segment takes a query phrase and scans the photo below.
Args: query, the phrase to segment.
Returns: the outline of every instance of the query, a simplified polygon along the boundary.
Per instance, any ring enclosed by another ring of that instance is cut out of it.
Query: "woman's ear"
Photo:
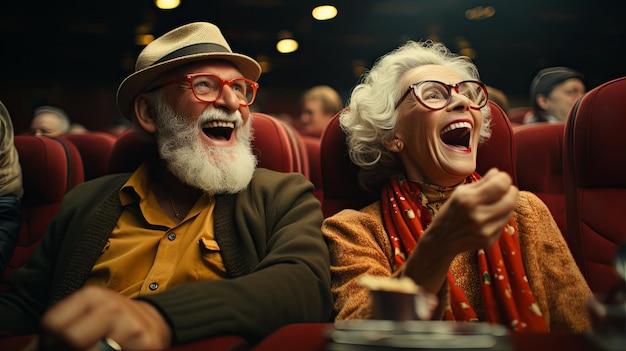
[[[153,116],[154,110],[149,101],[144,94],[140,94],[135,100],[134,107],[134,111],[137,118],[138,124],[147,132],[152,134],[152,133],[156,132],[155,116]]]
[[[383,141],[383,146],[388,150],[392,152],[401,152],[404,146],[403,143],[399,138],[396,137],[390,141],[384,142]]]

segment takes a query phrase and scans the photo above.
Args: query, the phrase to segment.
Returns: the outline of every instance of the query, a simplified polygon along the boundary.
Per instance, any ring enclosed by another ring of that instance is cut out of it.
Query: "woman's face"
[[[409,180],[438,184],[444,186],[452,186],[460,183],[476,169],[476,155],[479,139],[479,134],[482,124],[482,114],[480,110],[468,108],[470,101],[467,97],[457,94],[453,88],[450,103],[442,109],[434,111],[428,109],[419,103],[412,92],[406,97],[398,107],[399,115],[395,135],[401,145],[399,155],[403,163]],[[437,65],[424,65],[407,72],[403,77],[398,88],[402,95],[410,85],[425,80],[434,80],[449,84],[456,84],[462,80],[456,72],[449,68]],[[397,144],[394,142],[386,146],[392,151],[398,151]]]

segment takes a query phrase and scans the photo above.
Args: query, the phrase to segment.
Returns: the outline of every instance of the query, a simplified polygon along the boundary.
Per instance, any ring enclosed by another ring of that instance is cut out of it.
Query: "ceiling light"
[[[180,0],[154,0],[156,6],[160,9],[167,10],[177,8],[180,4]]]
[[[276,48],[279,52],[284,54],[289,53],[295,52],[298,48],[298,43],[296,40],[292,39],[282,39],[276,44]]]
[[[496,12],[494,7],[490,6],[482,7],[484,6],[479,6],[472,9],[469,9],[465,11],[465,17],[470,20],[481,20],[492,17],[495,13]]]
[[[319,6],[314,8],[312,11],[312,15],[315,19],[320,21],[327,20],[334,18],[337,14],[338,11],[337,11],[336,7],[329,5],[322,5],[324,6]]]

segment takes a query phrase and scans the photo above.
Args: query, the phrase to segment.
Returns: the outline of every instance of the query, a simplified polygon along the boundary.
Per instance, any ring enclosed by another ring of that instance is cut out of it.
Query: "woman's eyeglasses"
[[[475,109],[479,109],[483,107],[487,104],[488,96],[486,86],[481,82],[473,80],[469,80],[450,85],[439,81],[429,80],[425,80],[411,85],[399,100],[395,107],[396,109],[407,96],[412,91],[417,101],[425,107],[431,110],[440,110],[447,106],[450,102],[453,89],[458,94],[462,95],[469,99],[470,103],[470,108]]]
[[[188,82],[196,99],[202,102],[214,102],[221,96],[224,85],[228,85],[238,97],[240,105],[245,106],[251,105],[255,99],[258,87],[258,83],[246,78],[237,78],[230,80],[224,80],[212,74],[199,73],[197,74],[192,74],[166,82],[150,90],[153,91],[168,85],[184,82]]]

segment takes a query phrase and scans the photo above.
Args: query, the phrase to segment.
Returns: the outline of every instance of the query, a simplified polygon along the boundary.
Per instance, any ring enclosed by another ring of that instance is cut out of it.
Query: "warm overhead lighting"
[[[272,68],[270,60],[271,59],[267,56],[263,55],[259,55],[256,57],[256,61],[258,62],[261,67],[262,71],[262,73],[266,73],[270,72]]]
[[[279,52],[284,54],[289,53],[295,52],[298,48],[298,43],[296,40],[292,39],[282,39],[276,44],[276,48]]]
[[[319,6],[315,7],[312,11],[312,15],[315,19],[320,21],[327,20],[334,18],[337,14],[337,8],[333,6],[329,5],[322,5],[324,6]]]
[[[367,70],[366,64],[364,60],[354,60],[352,63],[352,68],[354,77],[359,78],[364,74]]]
[[[180,0],[154,0],[155,4],[157,8],[161,9],[166,10],[177,8],[180,4]]]
[[[464,56],[466,56],[470,58],[471,59],[476,59],[477,55],[476,51],[472,48],[469,47],[461,49],[459,53]]]
[[[136,34],[135,41],[136,45],[143,46],[147,45],[153,41],[154,40],[154,36],[150,34],[138,34],[137,36]]]
[[[494,7],[490,6],[482,7],[484,6],[479,6],[472,9],[469,9],[465,11],[465,15],[467,19],[472,20],[480,20],[492,17],[495,13],[496,12]]]

